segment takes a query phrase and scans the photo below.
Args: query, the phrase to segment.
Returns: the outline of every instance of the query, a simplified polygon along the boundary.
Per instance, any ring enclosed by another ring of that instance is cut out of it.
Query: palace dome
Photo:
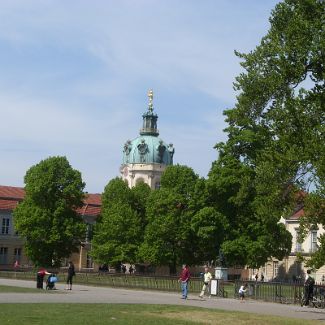
[[[172,165],[173,161],[174,149],[173,144],[168,144],[158,137],[159,133],[157,126],[158,115],[153,113],[153,106],[152,102],[153,94],[152,90],[148,92],[149,100],[149,107],[147,112],[143,114],[143,126],[138,137],[133,140],[129,140],[124,144],[123,153],[123,165],[128,164],[157,164]]]
[[[130,142],[130,139],[125,143],[123,153],[123,164],[150,164],[155,163],[159,164],[172,165],[173,161],[174,148],[172,144],[166,144],[162,139],[157,136],[150,135],[142,134]]]

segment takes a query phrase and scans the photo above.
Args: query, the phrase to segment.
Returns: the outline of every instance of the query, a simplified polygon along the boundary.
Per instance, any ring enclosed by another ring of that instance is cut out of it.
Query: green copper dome
[[[155,163],[159,164],[172,165],[173,163],[174,148],[172,144],[166,144],[163,140],[158,137],[159,133],[157,126],[157,122],[158,116],[153,113],[153,107],[152,102],[153,94],[152,90],[148,92],[149,100],[149,108],[147,112],[143,114],[143,126],[138,137],[133,140],[129,140],[125,143],[123,151],[123,164],[150,164]]]

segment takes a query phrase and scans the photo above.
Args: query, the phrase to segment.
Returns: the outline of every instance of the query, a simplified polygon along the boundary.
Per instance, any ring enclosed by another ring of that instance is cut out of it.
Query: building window
[[[311,252],[315,252],[317,249],[317,231],[313,230],[312,232],[311,230]]]
[[[8,264],[8,248],[6,247],[0,247],[0,264],[5,265],[3,264]]]
[[[87,253],[86,268],[93,268],[93,262],[92,257],[88,254]]]
[[[14,262],[17,261],[20,263],[21,261],[22,249],[20,248],[15,248],[14,251]]]
[[[137,185],[141,183],[145,183],[143,178],[139,177],[141,178],[138,178],[136,181],[136,185]]]
[[[87,244],[89,241],[90,243],[93,237],[93,225],[88,223],[87,222],[86,235],[86,240]]]
[[[10,220],[9,218],[3,218],[2,221],[2,225],[1,234],[5,234],[5,235],[9,234],[9,230]]]
[[[278,276],[279,264],[279,262],[278,261],[274,261],[273,264],[273,276],[274,278]]]
[[[298,252],[302,252],[302,244],[300,240],[299,228],[295,228],[295,232],[296,244],[295,251]]]
[[[155,189],[160,189],[161,185],[160,181],[157,181],[155,184]]]

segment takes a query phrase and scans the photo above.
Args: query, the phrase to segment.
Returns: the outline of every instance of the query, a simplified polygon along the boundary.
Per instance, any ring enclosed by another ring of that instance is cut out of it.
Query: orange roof
[[[18,200],[7,200],[0,198],[0,210],[13,210],[18,204]]]
[[[25,193],[24,189],[20,187],[2,186],[0,184],[0,198],[6,198],[22,200],[24,198],[25,194]]]
[[[99,194],[89,194],[87,193],[84,201],[88,204],[99,205],[101,206],[101,195]]]
[[[304,214],[304,210],[302,206],[301,208],[297,209],[290,217],[286,219],[293,220],[297,220],[301,218]]]
[[[4,186],[0,185],[0,210],[13,210],[17,205],[19,201],[22,201],[25,196],[25,192],[23,188],[18,187]],[[84,206],[76,211],[83,215],[97,216],[101,213],[101,194],[86,194],[86,197],[84,201]]]

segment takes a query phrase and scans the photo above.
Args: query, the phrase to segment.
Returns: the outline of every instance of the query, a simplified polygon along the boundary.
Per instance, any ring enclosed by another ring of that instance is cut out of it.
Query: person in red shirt
[[[188,286],[190,278],[190,273],[187,265],[183,263],[181,275],[180,276],[179,281],[181,284],[182,295],[182,299],[187,299],[188,291]]]
[[[45,275],[49,275],[51,273],[47,272],[44,268],[41,268],[37,273],[37,288],[39,289],[43,289],[43,283],[44,277]]]

